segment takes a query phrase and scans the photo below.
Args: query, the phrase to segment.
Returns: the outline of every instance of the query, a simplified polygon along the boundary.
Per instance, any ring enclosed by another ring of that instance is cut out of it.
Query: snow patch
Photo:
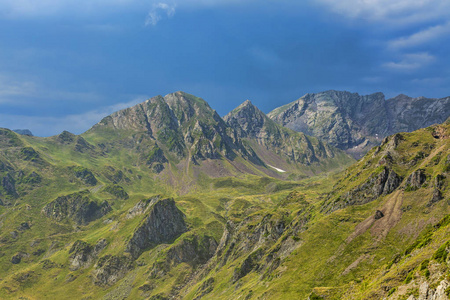
[[[274,169],[279,172],[284,173],[287,171],[278,168],[270,165],[268,164],[266,165]]]

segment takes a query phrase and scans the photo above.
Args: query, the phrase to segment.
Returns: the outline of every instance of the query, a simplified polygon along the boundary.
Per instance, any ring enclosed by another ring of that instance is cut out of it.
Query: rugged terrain
[[[223,119],[202,99],[180,92],[159,97],[108,116],[87,132],[79,136],[66,132],[47,138],[20,135],[7,129],[0,129],[0,299],[254,299],[447,299],[449,282],[450,222],[449,191],[450,161],[450,121],[408,133],[397,133],[385,138],[356,163],[344,153],[320,140],[278,125],[247,100]]]
[[[267,115],[272,119],[283,126],[317,137],[340,149],[345,150],[358,159],[374,146],[379,145],[382,139],[387,136],[399,132],[409,132],[435,124],[443,123],[449,117],[450,107],[450,97],[439,99],[432,99],[423,97],[413,98],[403,95],[386,100],[382,92],[363,96],[355,93],[332,90],[314,94],[307,94],[293,102],[277,108]]]

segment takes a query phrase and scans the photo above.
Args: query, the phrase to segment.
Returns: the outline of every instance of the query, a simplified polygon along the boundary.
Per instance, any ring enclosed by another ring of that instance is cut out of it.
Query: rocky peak
[[[361,95],[344,91],[335,91],[331,90],[319,93],[307,94],[295,101],[274,110],[268,114],[271,119],[280,124],[294,130],[317,137],[336,147],[344,150],[358,158],[375,145],[379,145],[382,139],[387,136],[398,132],[411,131],[445,121],[450,116],[450,97],[439,99],[430,99],[422,97],[412,98],[402,94],[391,99],[385,100],[385,96],[381,93],[375,93],[368,95]]]
[[[225,116],[224,119],[228,124],[230,126],[238,130],[240,134],[244,136],[257,137],[263,128],[266,122],[273,122],[261,111],[248,100],[245,101],[235,109]]]
[[[151,207],[143,222],[136,230],[127,245],[126,252],[129,252],[133,258],[137,258],[142,252],[151,247],[162,243],[169,242],[188,230],[185,220],[185,215],[177,208],[173,199],[164,199],[162,200],[157,200]]]

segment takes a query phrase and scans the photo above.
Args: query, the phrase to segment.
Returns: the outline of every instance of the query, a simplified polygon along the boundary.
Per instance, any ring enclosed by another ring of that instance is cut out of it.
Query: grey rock
[[[324,159],[331,158],[336,155],[336,150],[315,138],[306,135],[302,133],[298,133],[287,128],[282,127],[269,118],[248,100],[242,104],[224,117],[227,124],[235,130],[241,139],[246,139],[252,141],[256,141],[256,147],[260,147],[264,149],[269,149],[275,153],[281,154],[283,158],[295,163],[299,163],[307,165],[318,162]]]
[[[172,266],[175,266],[181,263],[186,263],[190,265],[194,268],[204,264],[215,254],[218,244],[213,237],[206,235],[202,236],[193,235],[184,238],[178,243],[169,249],[165,254],[165,258],[163,261],[159,261],[153,264],[151,273],[152,277],[161,277],[168,273]]]
[[[9,174],[6,175],[8,176],[3,177],[2,180],[2,187],[6,194],[11,196],[16,197],[18,196],[16,189],[15,184],[16,183],[13,177]]]
[[[69,255],[69,260],[70,264],[69,269],[73,271],[81,268],[85,268],[92,264],[92,263],[96,258],[101,251],[107,246],[107,241],[104,239],[100,239],[94,247],[84,241],[78,240],[74,243],[69,251],[70,257]]]
[[[418,169],[410,174],[405,183],[406,188],[412,190],[416,190],[422,187],[422,185],[426,182],[427,178],[426,174],[424,169]]]
[[[377,220],[383,218],[384,216],[383,212],[379,210],[377,210],[375,214],[374,219]]]
[[[422,97],[414,98],[402,95],[386,100],[382,92],[364,96],[354,93],[331,90],[314,94],[308,94],[293,102],[276,109],[269,113],[269,117],[278,123],[294,130],[318,137],[334,146],[352,153],[356,158],[360,157],[372,147],[379,144],[384,137],[399,132],[409,132],[435,124],[444,122],[450,116],[450,97],[439,99],[430,99]]]
[[[169,242],[188,230],[185,221],[185,215],[177,208],[173,199],[164,199],[158,201],[152,205],[142,224],[136,229],[126,247],[126,252],[129,252],[135,260],[142,252],[151,247],[163,243]]]
[[[33,136],[32,132],[28,129],[14,129],[13,131],[21,135],[32,136]]]
[[[105,255],[99,259],[95,266],[92,272],[92,276],[94,284],[101,286],[111,286],[124,277],[130,270],[134,269],[135,265],[133,261],[129,257],[123,256]]]
[[[127,214],[126,218],[129,219],[133,218],[136,216],[141,215],[147,212],[149,208],[159,200],[162,198],[159,195],[145,200],[141,200],[132,208],[127,212]]]
[[[365,204],[374,200],[383,195],[389,194],[396,190],[400,185],[403,179],[391,169],[385,166],[380,172],[376,172],[370,175],[366,181],[346,193],[341,195],[336,199],[332,198],[333,193],[329,194],[327,201],[322,209],[325,212],[330,213],[336,210],[344,208],[351,205],[358,205]]]
[[[66,196],[62,196],[49,203],[43,208],[42,212],[44,215],[57,221],[61,221],[66,218],[71,219],[79,225],[85,225],[94,220],[102,217],[112,210],[108,202],[105,201],[100,204],[89,199],[89,191],[86,191],[74,193]]]

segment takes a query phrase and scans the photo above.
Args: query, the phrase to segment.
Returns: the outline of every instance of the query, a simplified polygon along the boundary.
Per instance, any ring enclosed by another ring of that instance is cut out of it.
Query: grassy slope
[[[444,200],[427,207],[433,189],[432,180],[438,174],[444,173],[449,152],[449,139],[433,139],[432,128],[403,135],[404,139],[393,152],[395,160],[391,167],[400,175],[406,177],[415,169],[424,168],[429,178],[426,185],[415,191],[398,190],[364,205],[350,206],[329,214],[322,213],[329,192],[333,191],[331,200],[361,184],[379,168],[378,163],[390,144],[384,144],[377,155],[373,150],[364,158],[341,174],[309,178],[298,181],[284,181],[273,178],[249,175],[214,179],[200,174],[198,188],[183,196],[172,190],[150,173],[138,154],[126,148],[112,148],[106,154],[98,149],[88,155],[74,151],[72,144],[62,146],[48,140],[32,137],[18,137],[24,145],[6,148],[1,155],[2,160],[10,161],[16,170],[23,169],[27,174],[34,170],[43,176],[43,181],[36,186],[16,184],[21,198],[6,198],[12,206],[0,206],[1,231],[0,280],[0,297],[37,299],[48,298],[67,299],[89,297],[94,299],[116,297],[122,294],[134,298],[160,294],[167,295],[180,285],[185,299],[194,299],[199,293],[199,289],[208,278],[215,278],[210,296],[219,299],[243,298],[280,299],[305,298],[312,293],[330,298],[362,298],[386,296],[391,289],[402,285],[409,271],[431,257],[448,237],[448,225],[432,232],[432,242],[412,253],[408,261],[405,250],[450,212],[448,205],[448,181],[446,177],[443,189]],[[282,258],[280,266],[264,274],[254,270],[236,282],[232,281],[233,272],[250,253],[246,252],[229,260],[222,266],[216,265],[199,280],[188,282],[193,267],[185,263],[173,266],[164,277],[153,279],[149,275],[155,261],[164,260],[167,249],[193,234],[209,234],[219,241],[228,219],[235,224],[248,224],[240,229],[244,233],[252,234],[252,228],[268,213],[273,220],[283,219],[289,227],[278,241],[266,245],[270,251],[290,239],[296,241],[296,248],[289,256]],[[108,240],[108,246],[100,255],[123,253],[125,243],[143,217],[126,219],[125,214],[136,202],[156,194],[174,196],[178,207],[186,214],[190,230],[171,245],[161,245],[143,254],[138,260],[138,266],[114,286],[107,288],[93,285],[91,275],[94,266],[71,272],[68,267],[68,252],[75,240],[79,239],[94,244],[101,238]],[[92,200],[110,200],[114,210],[104,217],[85,226],[76,226],[70,221],[54,222],[39,213],[44,205],[58,196],[90,188]],[[117,199],[103,191],[103,187],[111,183],[110,174],[120,170],[129,181],[123,179],[118,182],[131,197],[127,200]],[[75,164],[92,170],[98,181],[96,186],[88,186],[70,173],[69,168]],[[45,163],[28,163],[16,157],[22,147],[33,146]],[[293,236],[289,230],[303,215],[305,206],[311,215],[306,227]],[[361,229],[361,224],[372,219],[376,209],[392,208],[392,212],[366,228]],[[113,138],[114,132],[107,139],[85,134],[86,140],[92,144],[104,143]],[[11,257],[18,252],[29,253],[20,264],[11,264]],[[29,222],[31,229],[21,231],[17,229],[22,222]],[[152,289],[146,293],[138,288],[144,285],[153,285]],[[392,261],[398,254],[401,259],[392,265]],[[392,216],[397,221],[384,224]],[[13,230],[19,234],[17,238],[12,237]],[[40,241],[34,246],[30,246],[32,241]],[[443,130],[450,132],[447,124]]]

